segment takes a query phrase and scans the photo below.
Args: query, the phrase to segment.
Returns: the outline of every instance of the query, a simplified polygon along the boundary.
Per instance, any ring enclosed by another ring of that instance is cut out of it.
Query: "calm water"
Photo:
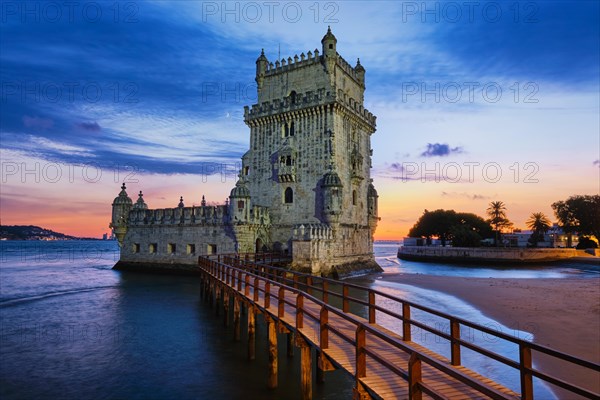
[[[243,331],[241,343],[233,342],[231,328],[224,328],[220,318],[205,304],[199,302],[198,278],[124,273],[110,270],[119,256],[116,242],[19,242],[1,241],[0,249],[0,398],[5,399],[30,398],[56,399],[96,398],[161,399],[167,398],[198,399],[218,398],[229,399],[293,399],[299,397],[299,357],[286,359],[284,346],[280,346],[279,369],[279,389],[266,390],[266,339],[264,321],[258,317],[257,360],[248,363]],[[375,248],[378,260],[388,273],[409,272],[491,276],[562,277],[574,273],[568,268],[554,267],[548,270],[535,269],[527,271],[465,268],[400,262],[395,259],[396,246],[380,245]],[[378,280],[362,278],[365,283],[415,301],[525,337],[531,337],[526,331],[512,330],[484,317],[479,311],[455,298],[434,292]],[[352,378],[339,371],[326,373],[326,383],[315,385],[315,399],[351,398]],[[496,376],[514,387],[515,379],[496,365],[482,364],[478,358],[465,353],[465,362],[474,368]],[[413,336],[444,353],[448,345],[415,331]],[[514,358],[515,352],[507,344],[495,343],[497,350]],[[542,399],[553,397],[543,386],[535,389]],[[381,322],[396,330],[394,323],[381,318]],[[577,274],[594,274],[584,268]],[[283,335],[279,344],[286,344]]]

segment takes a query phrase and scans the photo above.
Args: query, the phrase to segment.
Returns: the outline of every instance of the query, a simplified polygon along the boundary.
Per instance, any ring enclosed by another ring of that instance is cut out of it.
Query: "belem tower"
[[[236,184],[225,205],[207,206],[204,197],[200,206],[186,207],[182,200],[176,208],[148,209],[141,192],[135,204],[127,194],[125,184],[113,203],[111,227],[121,246],[120,259],[115,267],[124,269],[193,270],[199,255],[222,253],[239,253],[268,251],[283,252],[292,256],[291,268],[317,274],[341,276],[358,271],[380,270],[373,257],[373,237],[378,221],[378,196],[370,177],[372,151],[370,138],[376,129],[376,117],[364,108],[365,70],[358,60],[354,68],[336,52],[337,40],[329,28],[322,40],[322,48],[270,63],[263,51],[256,61],[257,104],[244,107],[244,120],[250,131],[250,148],[242,157],[242,167]]]

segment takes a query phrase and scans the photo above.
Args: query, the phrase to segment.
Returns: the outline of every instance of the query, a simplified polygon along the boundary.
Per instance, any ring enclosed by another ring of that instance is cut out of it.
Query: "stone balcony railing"
[[[295,182],[296,180],[296,167],[294,166],[280,165],[278,171],[278,176],[279,182]]]
[[[325,224],[301,224],[293,226],[293,232],[292,239],[300,241],[321,240],[329,240],[333,239],[333,230],[329,225]]]

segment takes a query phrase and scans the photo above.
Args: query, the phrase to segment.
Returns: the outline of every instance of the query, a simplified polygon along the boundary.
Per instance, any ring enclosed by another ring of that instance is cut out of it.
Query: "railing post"
[[[461,350],[459,341],[460,339],[460,326],[459,322],[454,319],[450,319],[450,324],[451,346],[451,364],[455,366],[461,365]]]
[[[323,350],[328,348],[328,327],[327,329],[328,321],[328,310],[327,310],[324,305],[321,309],[320,314],[320,348]]]
[[[411,336],[410,311],[410,307],[408,303],[402,302],[402,317],[403,323],[402,321],[403,331],[403,341],[411,341]]]
[[[343,312],[347,313],[349,310],[349,298],[348,300],[349,294],[349,289],[347,285],[345,284],[344,283],[342,288],[343,304],[343,309],[342,307]]]
[[[246,274],[244,280],[245,281],[244,292],[245,297],[249,298],[249,291],[250,279],[250,275]]]
[[[265,285],[264,305],[264,308],[267,309],[270,307],[270,283],[268,280]]]
[[[358,379],[366,377],[366,354],[365,350],[366,340],[366,333],[364,325],[361,324],[357,326],[355,340],[356,338],[356,373],[357,385],[358,383]]]
[[[327,304],[328,304],[328,281],[324,280],[322,282],[323,290],[322,297],[322,301]]]
[[[413,352],[409,360],[408,367],[409,400],[422,400],[422,392],[419,384],[420,384],[422,378],[421,369],[421,361],[418,357],[417,353]]]
[[[285,290],[283,286],[282,285],[279,289],[278,294],[278,316],[279,318],[283,318],[285,313]]]
[[[241,329],[240,316],[240,303],[239,294],[235,294],[233,298],[234,304],[234,314],[233,318],[234,324],[234,340],[239,342],[240,338]]]
[[[376,319],[375,298],[375,293],[371,290],[370,289],[368,293],[369,309],[369,323],[373,324],[376,323]]]
[[[241,270],[238,271],[237,284],[237,288],[238,292],[241,292],[242,282],[242,274]]]
[[[298,289],[298,275],[294,274],[293,279],[293,287],[296,289]]]
[[[248,318],[247,322],[248,326],[248,360],[255,360],[255,343],[256,327],[255,323],[256,311],[255,306],[250,304],[248,307]]]
[[[259,299],[259,278],[257,277],[256,276],[254,280],[253,293],[253,299],[255,303],[257,303]]]
[[[303,300],[304,298],[302,294],[298,294],[296,300],[296,329],[299,330],[303,328],[303,317],[304,312],[303,310],[304,302]]]
[[[306,279],[306,283],[307,287],[306,288],[306,292],[310,295],[312,295],[312,287],[313,283],[312,276],[308,276]]]
[[[520,372],[521,390],[521,398],[524,400],[529,400],[533,399],[533,386],[531,369],[532,367],[532,363],[531,348],[527,346],[523,341],[519,345]]]
[[[277,336],[276,325],[274,321],[269,317],[267,322],[268,328],[268,341],[269,345],[268,352],[268,359],[269,369],[267,385],[269,389],[277,388],[278,384],[278,359]]]

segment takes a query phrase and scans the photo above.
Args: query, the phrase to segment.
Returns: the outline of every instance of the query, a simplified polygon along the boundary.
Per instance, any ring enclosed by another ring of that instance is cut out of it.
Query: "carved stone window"
[[[292,188],[289,187],[285,189],[284,196],[284,203],[288,204],[292,204],[293,202],[293,192]]]

